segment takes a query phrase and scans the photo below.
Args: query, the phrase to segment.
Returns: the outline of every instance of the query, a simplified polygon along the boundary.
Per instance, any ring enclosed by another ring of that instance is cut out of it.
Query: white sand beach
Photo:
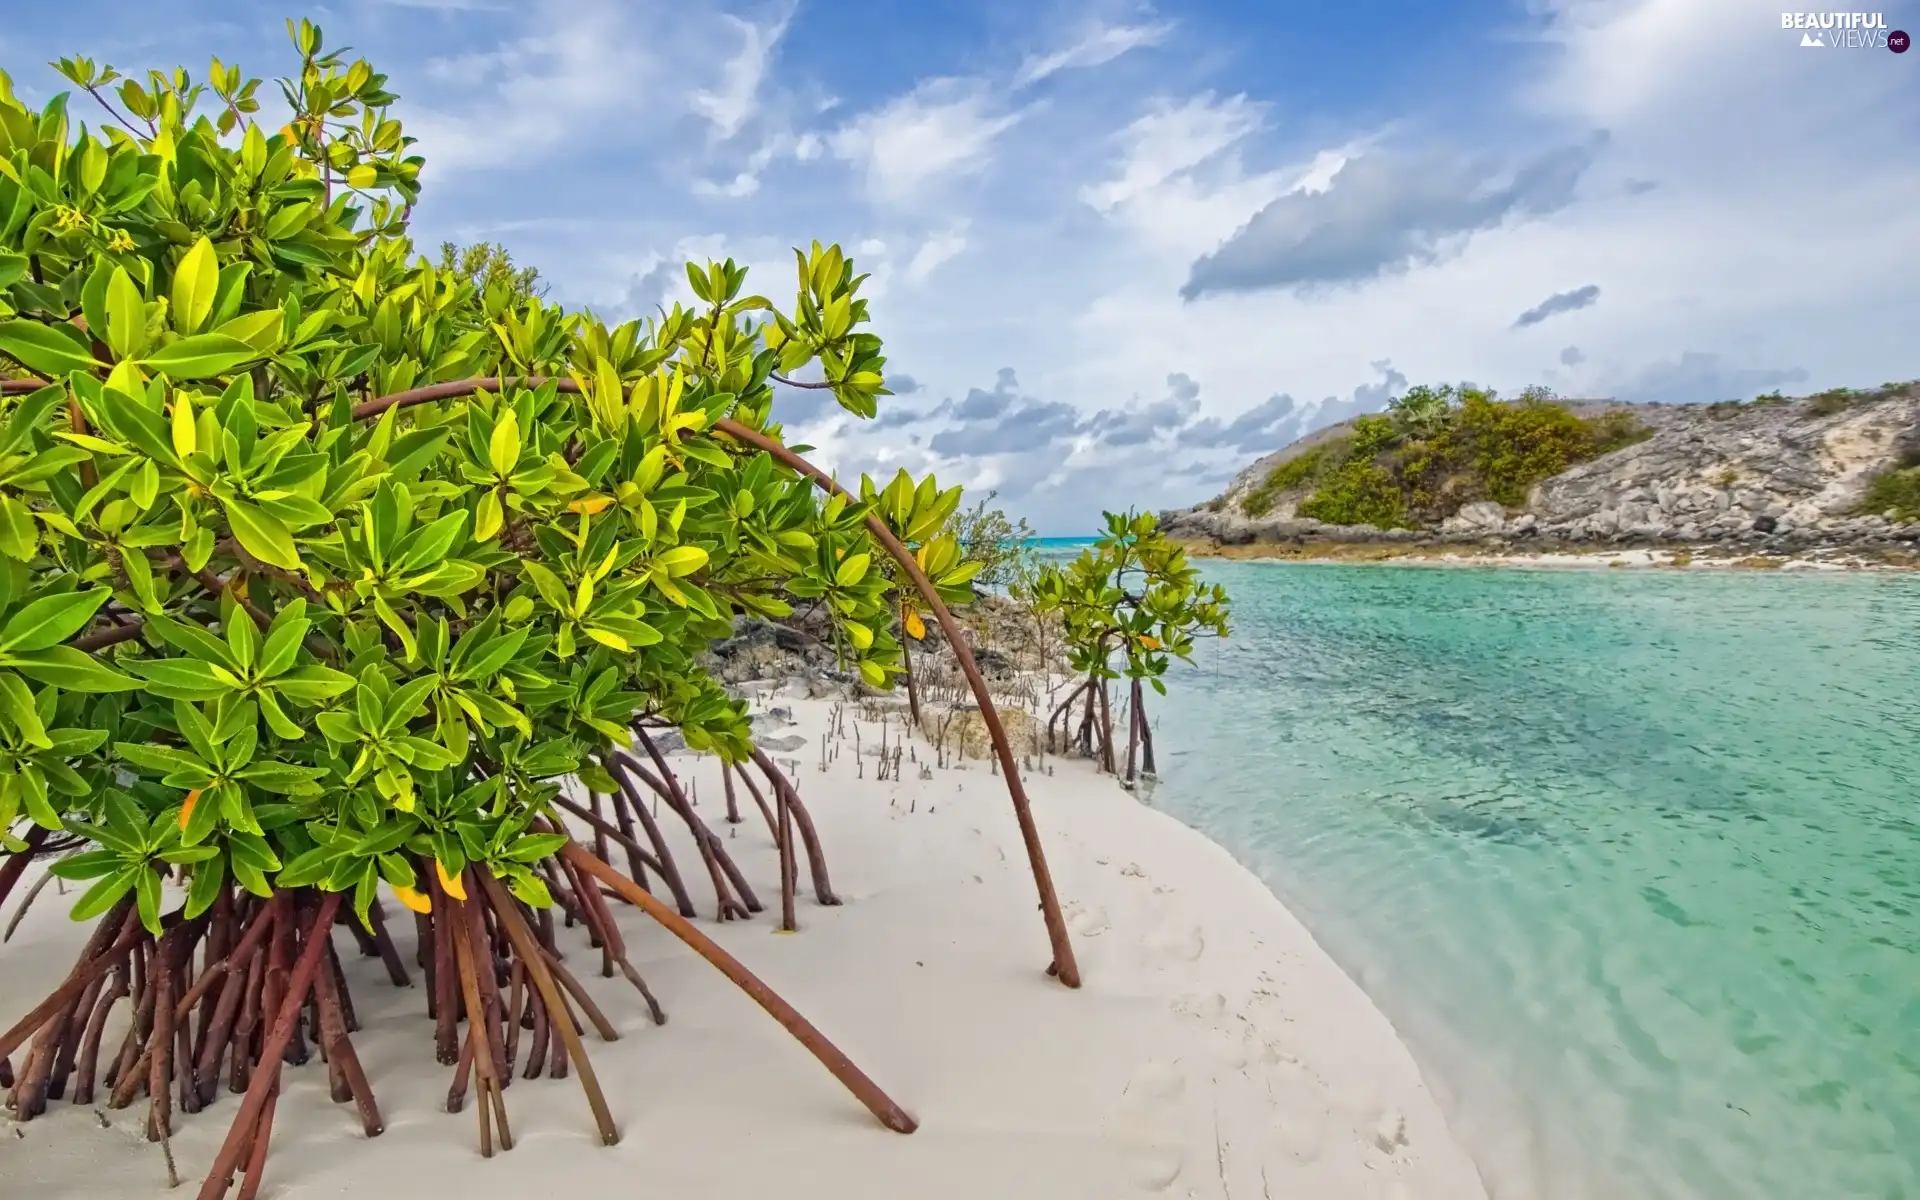
[[[817,906],[802,877],[798,934],[777,933],[778,865],[767,826],[743,795],[743,824],[727,826],[716,762],[681,753],[673,765],[695,783],[703,817],[739,845],[736,857],[770,910],[749,922],[713,923],[712,896],[689,874],[705,929],[802,1011],[922,1123],[910,1137],[886,1131],[768,1016],[693,953],[634,909],[621,910],[631,955],[670,1017],[656,1028],[626,981],[602,979],[582,929],[561,933],[577,972],[620,1031],[618,1043],[587,1042],[623,1139],[601,1147],[577,1080],[517,1080],[504,1093],[519,1145],[487,1162],[478,1154],[475,1115],[443,1111],[451,1070],[436,1064],[420,981],[402,991],[339,938],[362,1027],[354,1040],[387,1120],[384,1136],[366,1140],[350,1106],[330,1103],[320,1062],[286,1070],[263,1197],[674,1197],[681,1200],[1112,1200],[1130,1196],[1448,1200],[1486,1195],[1394,1028],[1273,895],[1213,842],[1142,804],[1085,762],[1055,758],[1028,782],[1086,983],[1074,992],[1045,977],[1047,944],[1006,791],[985,760],[970,759],[922,774],[910,760],[899,784],[874,779],[879,727],[846,711],[870,757],[858,769],[850,737],[824,772],[819,748],[832,706],[786,693],[762,700],[787,709],[806,747],[782,754],[816,819],[842,907]],[[172,1145],[184,1188],[169,1193],[160,1149],[141,1138],[145,1106],[101,1112],[58,1102],[25,1126],[0,1115],[0,1195],[50,1200],[118,1200],[192,1194],[238,1106],[226,1095],[208,1111],[180,1119]],[[48,891],[0,954],[0,1026],[24,1014],[69,967],[86,932],[66,918],[71,899]],[[683,860],[698,862],[682,827]]]

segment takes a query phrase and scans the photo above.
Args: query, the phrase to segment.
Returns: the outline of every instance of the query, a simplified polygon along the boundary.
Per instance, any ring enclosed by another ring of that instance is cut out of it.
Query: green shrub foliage
[[[1862,514],[1889,516],[1898,522],[1920,522],[1920,465],[1882,472],[1872,479],[1857,509]]]
[[[1296,510],[1300,516],[1336,524],[1412,529],[1440,521],[1471,501],[1491,500],[1510,507],[1524,504],[1531,486],[1572,466],[1644,439],[1650,433],[1622,411],[1584,419],[1539,390],[1505,403],[1488,390],[1418,386],[1393,401],[1387,413],[1356,417],[1349,432],[1280,463],[1245,499],[1243,509],[1254,517],[1269,512],[1283,493],[1308,489]]]
[[[363,918],[382,880],[418,902],[425,863],[449,881],[479,863],[532,906],[550,901],[539,865],[563,839],[533,830],[566,775],[611,793],[604,763],[640,717],[679,725],[689,746],[739,761],[751,752],[746,712],[696,662],[742,612],[780,618],[799,600],[818,602],[863,679],[886,687],[902,657],[891,627],[901,601],[863,520],[877,506],[948,596],[965,596],[971,571],[943,526],[959,495],[906,479],[822,501],[806,478],[715,426],[726,419],[775,435],[773,381],[813,368],[848,411],[869,418],[888,389],[855,266],[835,246],[796,251],[798,288],[788,309],[752,293],[734,262],[687,265],[696,304],[618,326],[545,302],[503,255],[423,257],[406,232],[423,174],[379,71],[323,48],[319,29],[292,26],[300,64],[282,86],[293,114],[278,130],[257,123],[259,82],[216,60],[202,83],[182,71],[129,78],[80,58],[58,64],[70,82],[103,101],[104,123],[92,129],[69,114],[66,94],[30,111],[0,74],[0,362],[46,384],[10,386],[0,419],[0,842],[17,852],[35,827],[86,843],[54,869],[84,884],[74,917],[100,915],[128,895],[156,935],[164,917],[163,872],[180,877],[188,919],[233,887],[261,896],[300,886],[347,893]],[[380,399],[434,383],[503,376],[499,394],[460,387],[404,407]]]

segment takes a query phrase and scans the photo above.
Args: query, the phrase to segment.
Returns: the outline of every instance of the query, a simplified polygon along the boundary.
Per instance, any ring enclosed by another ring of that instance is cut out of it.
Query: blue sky
[[[41,99],[59,85],[45,61],[76,52],[132,70],[225,58],[268,78],[289,67],[283,17],[305,14],[389,73],[428,164],[418,240],[500,240],[549,279],[556,299],[623,317],[684,295],[683,258],[730,255],[753,266],[757,290],[791,293],[791,245],[838,240],[873,277],[874,312],[901,393],[863,424],[800,392],[779,401],[790,430],[843,472],[909,470],[988,489],[1050,534],[1092,529],[1099,508],[1156,507],[1202,500],[1250,458],[1417,382],[1471,381],[1511,391],[1541,383],[1567,394],[1685,402],[1920,376],[1920,53],[1803,48],[1773,7],[1746,0],[1536,0],[1138,3],[1133,0],[754,0],[337,0],[300,9],[229,1],[10,5],[0,59],[24,97]],[[1920,30],[1920,2],[1887,2],[1888,26]]]

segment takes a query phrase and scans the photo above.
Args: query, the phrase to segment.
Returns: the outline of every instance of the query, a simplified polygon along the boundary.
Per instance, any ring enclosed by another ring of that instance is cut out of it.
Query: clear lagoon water
[[[1266,881],[1401,1029],[1496,1197],[1803,1200],[1920,1197],[1920,576],[1353,567],[1205,562],[1234,598],[1235,636],[1205,648],[1153,708],[1163,777],[1150,800],[1216,838]]]

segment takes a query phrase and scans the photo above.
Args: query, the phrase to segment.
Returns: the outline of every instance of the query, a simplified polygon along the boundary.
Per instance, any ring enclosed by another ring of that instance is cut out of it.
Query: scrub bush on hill
[[[1047,726],[1048,749],[1054,749],[1056,733],[1111,773],[1118,774],[1109,683],[1122,678],[1128,681],[1126,782],[1157,773],[1150,727],[1145,716],[1143,682],[1164,696],[1163,677],[1174,659],[1189,661],[1197,637],[1227,637],[1229,597],[1221,585],[1203,585],[1183,548],[1164,535],[1152,513],[1105,514],[1106,534],[1067,565],[1041,567],[1030,590],[1036,611],[1060,619],[1070,672],[1085,677],[1056,708]],[[1078,731],[1069,735],[1076,701],[1083,706]]]
[[[1872,479],[1856,511],[1863,514],[1888,516],[1897,521],[1920,521],[1920,464],[1883,472]]]
[[[352,1101],[369,1136],[384,1122],[350,1042],[355,1018],[333,947],[336,922],[407,984],[383,895],[412,910],[438,1057],[454,1071],[449,1110],[476,1092],[482,1151],[513,1145],[501,1092],[517,1074],[578,1072],[604,1142],[618,1135],[581,1043],[582,1025],[614,1033],[560,959],[553,910],[587,930],[605,975],[623,974],[665,1021],[626,953],[609,895],[645,910],[750,992],[892,1129],[915,1124],[808,1024],[688,922],[696,904],[647,801],[689,826],[721,920],[763,910],[726,847],[690,804],[651,735],[672,726],[761,797],[782,860],[782,912],[790,928],[799,848],[821,903],[838,903],[798,791],[752,743],[747,713],[695,660],[743,612],[776,619],[816,603],[864,681],[887,687],[904,666],[893,626],[903,612],[947,622],[971,572],[943,526],[959,496],[904,477],[853,497],[779,441],[771,382],[825,389],[860,418],[888,394],[858,274],[836,246],[796,252],[798,290],[788,310],[752,293],[733,262],[687,266],[696,305],[616,327],[543,301],[530,276],[493,251],[435,264],[406,235],[422,172],[379,72],[324,49],[318,28],[298,22],[284,125],[257,123],[259,82],[216,60],[202,83],[182,71],[131,78],[78,58],[57,68],[105,112],[98,130],[75,121],[64,94],[32,112],[0,81],[0,479],[0,904],[38,857],[81,890],[72,916],[96,924],[70,976],[0,1035],[0,1080],[20,1121],[55,1099],[148,1104],[151,1136],[217,1099],[222,1078],[244,1097],[199,1195],[259,1187],[282,1065],[322,1048],[336,1101]],[[1079,981],[1036,839],[1028,838],[1060,978]],[[1024,794],[1003,747],[1005,782],[1029,833]],[[571,839],[566,816],[592,828],[591,850]],[[123,1000],[124,1041],[101,1040]]]
[[[1510,507],[1523,505],[1533,484],[1650,435],[1624,411],[1584,419],[1540,391],[1529,391],[1513,402],[1500,402],[1491,391],[1420,386],[1392,402],[1388,413],[1356,418],[1349,434],[1307,451],[1277,466],[1245,500],[1245,512],[1264,515],[1283,492],[1311,488],[1296,510],[1300,516],[1336,524],[1412,529],[1440,522],[1471,501],[1491,500]]]

